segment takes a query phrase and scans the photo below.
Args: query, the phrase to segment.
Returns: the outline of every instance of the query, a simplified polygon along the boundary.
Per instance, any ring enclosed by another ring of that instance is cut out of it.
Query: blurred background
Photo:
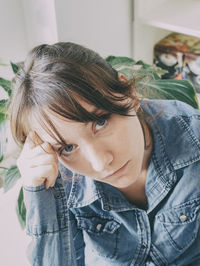
[[[200,0],[0,0],[0,77],[11,79],[14,75],[8,62],[19,62],[23,61],[28,51],[35,46],[42,43],[46,43],[51,44],[60,41],[69,41],[81,44],[95,50],[104,57],[110,55],[131,57],[136,60],[144,60],[146,63],[153,64],[154,48],[155,44],[172,32],[175,32],[200,38],[200,22],[199,18],[200,10]],[[0,190],[0,265],[5,266],[12,266],[15,264],[24,266],[29,265],[25,253],[28,240],[18,221],[15,209],[18,195],[21,186],[20,181],[11,189],[5,193],[2,187]],[[7,148],[7,157],[10,158],[8,164],[17,157],[17,151],[15,146],[11,140]],[[5,98],[5,92],[0,89],[0,99]]]

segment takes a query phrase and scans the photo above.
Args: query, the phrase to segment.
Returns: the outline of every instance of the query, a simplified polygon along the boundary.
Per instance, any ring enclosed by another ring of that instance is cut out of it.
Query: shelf
[[[142,13],[138,18],[142,24],[156,27],[167,30],[181,33],[194,36],[200,38],[200,18],[199,20],[200,12],[200,0],[169,0],[167,1],[161,3],[163,4],[158,4],[154,7],[149,8],[144,11],[146,12],[140,12]]]

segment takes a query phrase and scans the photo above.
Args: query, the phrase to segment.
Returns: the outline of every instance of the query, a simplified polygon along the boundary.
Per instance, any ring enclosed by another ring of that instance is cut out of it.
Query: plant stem
[[[4,167],[0,166],[0,169],[8,170],[9,168]]]

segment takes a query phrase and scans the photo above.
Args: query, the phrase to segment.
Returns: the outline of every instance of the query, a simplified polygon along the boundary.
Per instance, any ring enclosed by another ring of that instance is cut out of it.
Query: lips
[[[127,161],[123,166],[110,175],[109,175],[102,179],[110,179],[110,178],[122,175],[125,170],[127,165],[128,165],[129,161]]]

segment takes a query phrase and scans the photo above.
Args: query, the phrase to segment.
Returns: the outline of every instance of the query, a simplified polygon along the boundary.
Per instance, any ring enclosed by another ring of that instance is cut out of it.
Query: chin
[[[136,180],[135,178],[128,176],[130,177],[125,176],[120,178],[118,178],[120,179],[115,182],[112,183],[114,184],[110,184],[119,189],[124,189],[128,188],[134,184]]]

